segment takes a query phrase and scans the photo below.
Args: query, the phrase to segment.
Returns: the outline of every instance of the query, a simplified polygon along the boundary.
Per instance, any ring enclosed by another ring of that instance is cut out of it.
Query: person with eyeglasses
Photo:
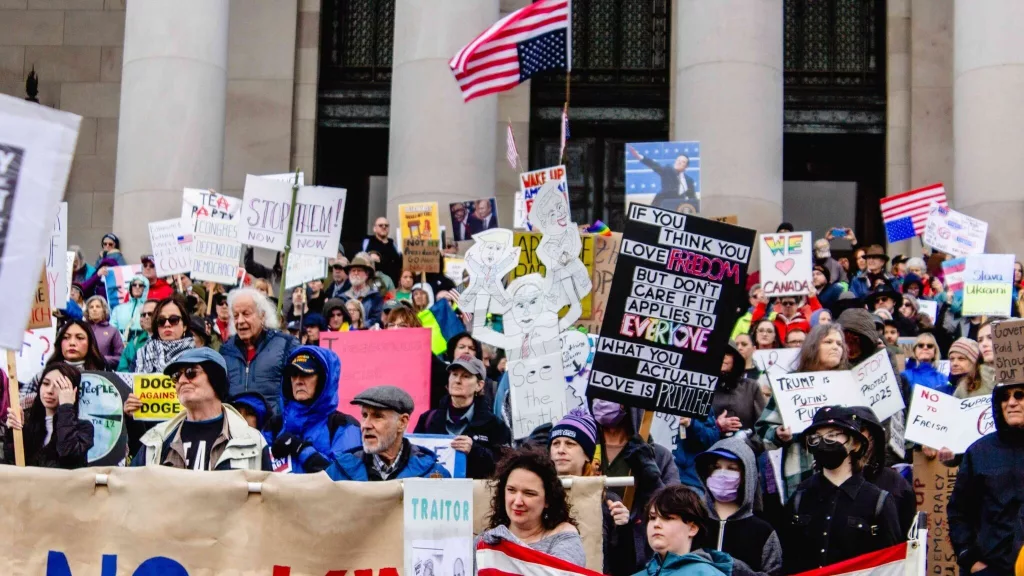
[[[787,503],[786,524],[781,531],[783,549],[784,573],[793,574],[833,564],[894,545],[901,541],[899,517],[893,496],[864,479],[863,471],[868,457],[869,441],[861,431],[862,420],[851,407],[827,406],[815,413],[811,424],[802,434],[802,442],[813,456],[818,471],[800,485]]]
[[[1024,541],[1024,524],[1021,520],[1020,508],[1024,498],[1024,385],[1011,384],[996,386],[991,395],[991,407],[995,430],[975,442],[967,449],[960,462],[956,480],[947,508],[950,538],[962,574],[1000,575],[1014,573],[1015,561]]]
[[[101,252],[96,261],[94,268],[98,270],[102,267],[112,265],[104,263],[104,260],[113,260],[113,266],[122,266],[127,265],[123,255],[120,250],[120,240],[114,233],[107,233],[101,239]]]
[[[956,387],[950,383],[947,376],[939,371],[939,365],[942,360],[942,355],[935,338],[933,334],[926,332],[919,335],[915,341],[913,358],[907,359],[905,368],[902,375],[910,386],[920,385],[947,394],[952,395]]]
[[[149,341],[151,333],[155,309],[159,301],[151,299],[147,299],[142,306],[139,315],[140,330],[133,332],[133,335],[126,344],[118,365],[117,370],[121,372],[135,372],[138,351]]]
[[[133,276],[129,284],[129,299],[115,307],[112,313],[111,323],[123,334],[127,334],[127,340],[135,338],[139,332],[145,331],[141,325],[141,320],[140,316],[143,305],[150,298],[149,289],[149,281],[142,273]],[[158,302],[160,298],[153,297]]]
[[[331,260],[330,264],[331,268],[331,281],[325,289],[326,299],[333,299],[338,298],[351,287],[348,278],[346,267],[349,263],[348,258],[341,252],[339,252],[336,259]]]
[[[779,297],[777,303],[774,307],[775,317],[768,316],[768,300],[762,290],[759,300],[752,313],[751,320],[755,325],[764,318],[769,317],[776,329],[779,341],[786,342],[787,334],[791,328],[807,329],[811,315],[822,307],[817,297],[817,290],[811,285],[806,300],[801,296],[785,296]]]
[[[375,251],[380,255],[379,269],[392,279],[398,277],[402,269],[403,258],[394,241],[389,237],[390,223],[386,217],[378,217],[374,222],[373,234],[366,236],[361,245],[361,252]]]
[[[362,304],[365,314],[363,321],[365,327],[370,328],[383,322],[381,317],[383,309],[384,298],[372,281],[375,274],[375,264],[367,254],[362,253],[355,255],[346,269],[351,286],[350,289],[341,295],[341,299],[346,301],[357,300]]]
[[[186,351],[162,371],[173,380],[178,399],[184,409],[174,418],[156,425],[141,437],[142,446],[131,461],[131,466],[166,466],[181,469],[214,471],[238,469],[271,471],[269,447],[263,435],[250,426],[242,415],[225,402],[228,397],[229,386],[227,368],[223,356],[208,348],[199,348]]]
[[[165,279],[157,277],[155,263],[152,255],[142,255],[141,261],[143,272],[143,276],[148,280],[149,284],[148,296],[154,299],[162,300],[171,296],[174,294],[174,289]]]

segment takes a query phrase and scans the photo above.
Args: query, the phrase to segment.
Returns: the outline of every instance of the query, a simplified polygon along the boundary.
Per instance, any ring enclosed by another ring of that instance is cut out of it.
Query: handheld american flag
[[[558,558],[506,540],[501,540],[494,544],[488,544],[482,541],[476,546],[477,576],[602,576],[599,573]]]
[[[514,171],[517,167],[519,157],[511,121],[509,121],[507,128],[507,135],[506,139],[507,151],[507,160]]]
[[[884,198],[879,201],[888,241],[890,243],[908,239],[923,233],[928,218],[931,203],[935,203],[945,207],[948,203],[943,185],[939,183],[893,196]]]
[[[458,51],[449,63],[466,102],[478,97],[510,89],[539,72],[550,70],[571,70],[571,0],[542,0],[533,3],[504,17]]]

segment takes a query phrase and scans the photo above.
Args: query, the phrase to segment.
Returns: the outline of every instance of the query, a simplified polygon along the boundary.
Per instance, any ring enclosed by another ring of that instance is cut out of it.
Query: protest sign
[[[901,355],[908,359],[915,359],[915,353],[916,337],[899,337],[897,341],[897,345],[900,349]]]
[[[192,233],[186,233],[182,228],[180,218],[166,220],[148,223],[153,258],[157,277],[163,277],[175,274],[186,274],[192,271],[191,251]]]
[[[238,240],[247,245],[279,251],[284,251],[287,241],[288,227],[292,211],[292,181],[288,180],[251,175],[246,180],[239,223]],[[296,253],[332,257],[336,256],[341,229],[347,193],[345,189],[314,186],[300,186],[296,195],[290,250]]]
[[[327,276],[327,259],[321,256],[317,256],[289,253],[287,264],[286,279],[285,289],[289,289],[314,280],[323,279]]]
[[[66,285],[70,299],[70,290],[75,271],[74,268],[74,264],[76,257],[75,252],[69,252],[66,253]]]
[[[889,360],[887,351],[883,349],[863,361],[851,370],[854,384],[861,397],[852,399],[848,404],[855,406],[865,406],[872,409],[879,421],[883,421],[903,409],[905,405],[903,400],[899,381],[896,376]]]
[[[735,225],[738,224],[738,215],[726,215],[728,216],[712,217],[709,218],[715,221],[726,223]]]
[[[922,299],[918,299],[919,310],[919,314],[923,314],[930,319],[930,320],[934,326],[937,322],[938,302],[921,298]]]
[[[518,229],[528,229],[526,200],[523,191],[518,191],[514,193],[514,207],[513,228]]]
[[[593,245],[592,281],[593,287],[587,299],[582,301],[585,313],[589,303],[590,315],[585,315],[577,322],[577,326],[583,327],[588,333],[595,334],[600,333],[606,309],[614,271],[617,260],[622,238],[621,233],[615,232],[608,236],[592,235]],[[586,236],[583,236],[586,248]],[[585,255],[581,254],[581,261]]]
[[[509,361],[507,372],[509,377],[512,417],[513,438],[518,439],[527,437],[538,426],[549,423],[556,423],[568,412],[562,358],[561,354],[550,354],[541,356]]]
[[[51,326],[52,319],[50,305],[49,282],[47,276],[47,272],[44,268],[33,294],[33,298],[29,320],[27,325],[27,329],[45,328]]]
[[[993,343],[995,358],[996,382],[1003,384],[1024,384],[1024,320],[1012,320],[993,323],[992,328]]]
[[[296,173],[289,173],[266,175],[260,176],[264,178],[281,181],[291,184],[296,183],[296,175],[297,177],[297,184],[300,188],[305,185],[304,178],[304,172],[300,172]]]
[[[472,480],[437,480],[414,478],[403,481],[404,523],[404,574],[411,576],[463,576],[474,573],[473,508],[473,497],[474,485]]]
[[[402,388],[412,396],[415,406],[410,422],[415,423],[420,415],[430,409],[430,387],[431,331],[425,328],[409,328],[398,330],[383,330],[336,332],[321,332],[320,346],[333,350],[340,357],[342,368],[339,385],[339,409],[346,411],[351,409],[350,401],[360,392],[368,388],[383,384],[390,384]]]
[[[94,444],[87,454],[90,466],[122,466],[128,454],[127,430],[124,424],[123,404],[133,389],[132,374],[105,372],[83,372],[79,394],[79,418],[90,421],[94,429]]]
[[[701,210],[701,172],[700,143],[695,141],[651,142],[627,144],[625,148],[625,190],[627,207],[632,203],[646,204],[659,208],[689,214],[699,214]]]
[[[403,253],[403,267],[417,274],[422,273],[439,273],[441,269],[441,261],[440,240],[412,238],[404,239]]]
[[[452,478],[466,478],[466,454],[452,448],[451,443],[455,436],[435,434],[406,434],[405,437],[413,444],[430,450],[437,455],[439,464],[447,470]]]
[[[238,225],[241,206],[241,200],[208,190],[184,188],[183,198],[181,224],[186,234],[192,232],[192,265],[191,276],[194,281],[209,281],[231,285],[237,282],[238,266],[241,256],[241,245],[238,239]]]
[[[70,282],[66,259],[68,240],[68,202],[59,202],[49,240],[46,262],[46,271],[50,302],[50,309],[60,309],[66,307]]]
[[[206,474],[160,466],[106,469],[107,483],[97,486],[97,469],[59,470],[5,466],[0,467],[0,483],[6,496],[0,501],[0,513],[11,519],[32,509],[34,522],[24,522],[0,543],[0,573],[43,575],[159,574],[164,576],[248,574],[266,576],[332,575],[391,576],[403,575],[403,507],[410,494],[401,482],[331,482],[322,474],[275,474],[238,471]],[[592,569],[601,570],[603,478],[575,478],[567,494]],[[472,481],[472,528],[477,533],[485,531],[494,493],[487,480]],[[259,486],[260,494],[246,494],[246,480]],[[344,501],[342,507],[324,504]],[[456,576],[437,571],[434,576]]]
[[[182,227],[188,229],[192,220],[203,218],[208,218],[231,221],[237,224],[241,206],[241,200],[218,193],[212,190],[185,188],[183,192],[182,203]]]
[[[852,374],[847,371],[808,372],[784,374],[770,370],[767,375],[783,423],[795,434],[803,432],[811,423],[817,411],[825,406],[849,405],[850,392],[854,387]]]
[[[566,178],[566,169],[564,165],[553,166],[520,174],[520,194],[522,204],[517,206],[517,211],[514,227],[518,229],[532,230],[533,226],[528,218],[534,201],[543,187],[552,187],[563,194],[568,194],[568,186]],[[522,211],[522,219],[520,220],[519,209]]]
[[[966,256],[972,254],[980,254],[984,252],[988,227],[987,223],[938,204],[933,204],[930,209],[923,237],[924,243],[942,252],[958,256]]]
[[[652,421],[651,432],[651,436],[654,442],[662,446],[671,452],[680,444],[685,437],[685,431],[681,431],[680,427],[679,416],[657,412]]]
[[[520,248],[518,265],[509,273],[508,282],[531,273],[547,274],[547,270],[538,254],[538,250],[543,236],[540,232],[514,232],[514,245]],[[579,256],[591,277],[593,276],[595,235],[581,232],[580,237],[582,244]],[[589,294],[580,300],[582,308],[581,318],[590,318],[592,314],[592,298]]]
[[[944,261],[941,265],[946,285],[948,290],[955,293],[962,292],[964,285],[964,272],[966,265],[966,257],[960,257]]]
[[[162,374],[133,374],[133,391],[142,404],[132,417],[137,421],[159,422],[171,419],[180,413],[182,407],[177,398],[175,385],[171,378]]]
[[[892,415],[889,420],[888,432],[889,440],[887,445],[895,454],[901,458],[905,458],[906,451],[905,434],[905,413],[901,410]]]
[[[961,399],[917,384],[912,390],[910,408],[907,416],[905,436],[907,440],[935,449],[948,448],[958,454],[964,453],[970,445],[983,436],[995,430],[991,407],[991,399],[989,395]]]
[[[964,276],[963,316],[1010,316],[1012,304],[1012,287],[1014,254],[975,254],[966,257]]]
[[[629,209],[587,395],[649,410],[703,418],[708,414],[735,315],[734,303],[745,298],[746,270],[756,235],[755,231],[633,203]]]
[[[440,240],[440,228],[438,210],[438,204],[433,202],[398,204],[399,226],[397,233],[402,240],[414,239],[423,240]]]
[[[561,342],[563,373],[565,380],[566,412],[578,407],[589,409],[586,394],[586,388],[592,366],[597,337],[575,330],[568,330],[561,333],[560,338]]]
[[[471,240],[473,235],[482,231],[499,227],[495,197],[475,200],[451,203],[450,208],[452,227],[451,238],[456,242]]]
[[[466,269],[466,262],[464,258],[452,256],[444,256],[444,275],[451,280],[457,286],[462,285],[465,279],[464,277],[464,273]]]
[[[761,272],[761,284],[766,297],[793,296],[806,296],[811,288],[813,277],[811,232],[798,232],[785,234],[763,234],[759,237]]]
[[[785,373],[791,373],[797,369],[800,348],[782,348],[780,349],[773,349],[755,350],[752,358],[755,365],[762,373],[771,369]]]
[[[936,458],[929,458],[919,451],[915,451],[913,457],[913,484],[918,512],[925,512],[927,520],[927,574],[938,576],[954,576],[959,573],[957,557],[949,538],[950,531],[948,522],[947,507],[957,478],[958,468],[947,466]]]
[[[108,271],[106,276],[103,280],[105,285],[108,304],[112,309],[121,303],[127,302],[129,295],[130,282],[133,277],[142,273],[142,266],[140,264],[111,267],[108,267]]]
[[[45,328],[26,330],[24,333],[22,346],[15,351],[15,365],[19,380],[23,382],[29,382],[39,374],[54,349],[56,330],[55,326],[56,322],[53,318],[53,324]],[[0,355],[0,364],[6,366],[8,355]],[[5,371],[9,373],[9,365]]]
[[[49,261],[47,244],[51,242],[55,224],[54,218],[67,183],[81,120],[79,116],[5,95],[0,95],[0,216],[0,293],[4,298],[4,321],[0,327],[0,347],[12,350],[20,349],[23,334],[32,310],[32,304],[37,292],[40,264]],[[47,294],[47,309],[51,303]]]

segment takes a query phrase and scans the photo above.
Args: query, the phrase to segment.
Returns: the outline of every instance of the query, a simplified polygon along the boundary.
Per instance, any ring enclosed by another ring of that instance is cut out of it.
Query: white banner
[[[38,286],[43,263],[48,261],[46,245],[53,232],[55,215],[67,184],[81,120],[80,116],[5,95],[0,95],[0,293],[4,300],[4,321],[0,327],[0,347],[13,350],[21,349],[24,330],[27,325],[33,300]]]
[[[69,287],[66,258],[60,258],[67,255],[68,236],[67,232],[68,216],[68,202],[62,202],[58,205],[48,247],[46,263],[47,282],[49,286],[50,306],[53,309],[65,308],[67,303]]]
[[[761,234],[759,238],[761,271],[761,284],[766,297],[793,296],[806,296],[811,287],[813,278],[811,232],[796,232],[779,234]]]
[[[957,454],[963,454],[970,445],[983,436],[995,430],[990,395],[961,399],[917,384],[911,395],[911,403],[906,423],[905,439],[935,449],[948,448]]]
[[[327,274],[327,259],[320,256],[313,256],[290,253],[287,261],[286,282],[285,288],[288,289],[310,281],[325,278]]]
[[[292,184],[288,181],[247,174],[239,235],[240,241],[248,245],[279,251],[283,251],[287,242],[287,232],[292,200]],[[322,256],[332,258],[336,256],[341,230],[346,197],[346,189],[315,186],[301,186],[297,192],[291,251],[295,253]]]
[[[164,277],[169,275],[190,273],[192,269],[191,247],[193,240],[192,232],[186,233],[182,228],[180,218],[166,220],[149,223],[149,233],[157,277]]]
[[[930,210],[923,237],[924,243],[942,252],[956,256],[963,256],[984,253],[988,228],[988,223],[948,208],[933,203]]]
[[[466,479],[422,479],[416,478],[403,481],[404,535],[404,574],[408,576],[463,576],[474,573],[473,510],[474,481]]]

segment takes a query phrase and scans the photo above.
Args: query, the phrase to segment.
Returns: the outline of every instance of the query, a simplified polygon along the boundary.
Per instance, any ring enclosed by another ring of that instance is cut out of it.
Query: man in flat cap
[[[405,391],[395,386],[376,386],[359,393],[350,403],[361,407],[360,425],[362,437],[362,447],[334,455],[334,463],[325,471],[334,481],[382,481],[415,477],[430,478],[446,478],[451,477],[439,462],[436,454],[429,450],[412,444],[404,437],[414,406],[413,398]]]

